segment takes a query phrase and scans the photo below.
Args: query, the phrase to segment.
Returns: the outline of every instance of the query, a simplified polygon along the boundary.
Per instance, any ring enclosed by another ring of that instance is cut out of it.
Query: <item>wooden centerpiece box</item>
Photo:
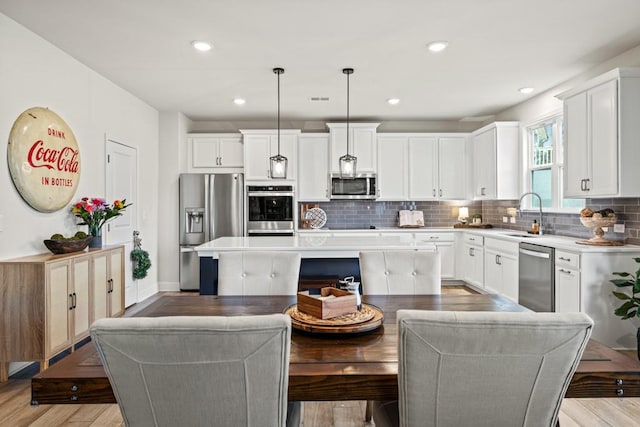
[[[327,319],[355,312],[357,311],[357,299],[356,295],[343,290],[331,287],[321,288],[319,296],[311,296],[308,291],[298,292],[297,297],[297,307],[299,311],[321,319]]]

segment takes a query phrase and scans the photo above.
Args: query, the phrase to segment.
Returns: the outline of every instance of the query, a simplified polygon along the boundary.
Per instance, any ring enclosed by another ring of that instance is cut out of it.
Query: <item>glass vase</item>
[[[92,236],[92,239],[89,244],[89,248],[102,248],[102,230],[101,228],[93,227],[89,227],[89,231],[91,236]]]

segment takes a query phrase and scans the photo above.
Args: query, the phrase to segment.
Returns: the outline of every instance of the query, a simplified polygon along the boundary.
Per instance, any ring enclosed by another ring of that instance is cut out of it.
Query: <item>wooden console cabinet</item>
[[[88,336],[91,323],[100,318],[118,316],[124,312],[124,246],[115,246],[100,249],[60,255],[42,254],[13,259],[0,262],[0,359],[0,382],[8,380],[8,366],[10,361],[39,361],[41,370],[47,369],[50,358],[67,349],[73,350],[76,343]]]

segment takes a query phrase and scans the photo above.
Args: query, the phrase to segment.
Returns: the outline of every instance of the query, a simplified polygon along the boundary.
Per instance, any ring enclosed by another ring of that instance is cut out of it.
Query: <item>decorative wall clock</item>
[[[62,118],[48,108],[34,107],[25,111],[16,119],[10,132],[7,151],[9,169],[14,185],[24,200],[36,210],[44,212],[54,212],[67,206],[75,194],[79,182],[81,167],[79,148],[72,130]]]

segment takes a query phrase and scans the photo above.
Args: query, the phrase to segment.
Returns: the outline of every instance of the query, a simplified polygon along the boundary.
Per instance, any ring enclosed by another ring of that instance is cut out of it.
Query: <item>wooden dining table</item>
[[[519,312],[527,309],[500,295],[479,294],[475,295],[451,295],[363,296],[363,303],[376,306],[384,312],[384,323],[377,329],[362,333],[315,333],[294,329],[291,341],[288,396],[290,400],[309,401],[358,400],[381,400],[396,399],[398,394],[397,372],[398,366],[396,311],[400,309]],[[116,403],[115,398],[94,346],[90,342],[32,378],[32,404],[83,403]],[[590,341],[567,392],[567,397],[640,397],[640,363],[597,342]],[[282,312],[296,302],[296,297],[278,296],[261,297],[195,296],[163,296],[142,309],[135,311],[134,316],[222,316],[255,315]]]

